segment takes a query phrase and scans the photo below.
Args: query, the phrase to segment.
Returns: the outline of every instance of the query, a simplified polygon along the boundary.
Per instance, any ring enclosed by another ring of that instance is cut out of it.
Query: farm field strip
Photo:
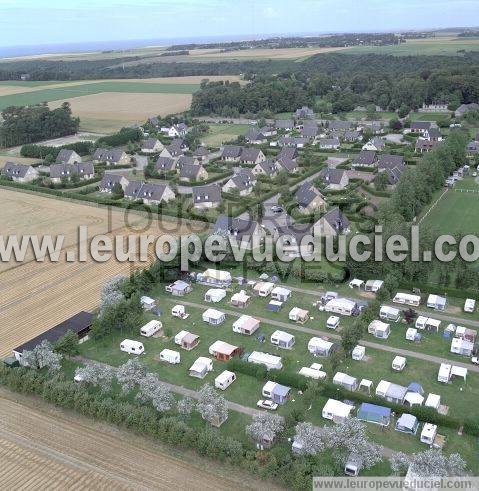
[[[186,462],[167,454],[159,447],[147,440],[104,426],[100,427],[91,421],[80,421],[58,413],[50,413],[31,406],[13,401],[3,393],[0,399],[0,412],[2,416],[0,424],[0,450],[6,447],[13,450],[12,456],[0,470],[0,476],[17,477],[15,485],[25,488],[38,483],[36,474],[47,484],[49,489],[151,489],[168,490],[173,488],[199,490],[221,490],[231,488],[248,489],[248,483],[236,482],[236,476],[212,471],[208,464],[201,466],[196,462]],[[20,412],[23,418],[17,418]]]

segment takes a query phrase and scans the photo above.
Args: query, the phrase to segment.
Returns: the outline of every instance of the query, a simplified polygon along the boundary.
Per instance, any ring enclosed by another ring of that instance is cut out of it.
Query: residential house
[[[78,176],[79,180],[88,180],[93,178],[95,174],[93,162],[87,162],[81,163],[67,164],[52,164],[50,167],[50,178],[53,183],[58,183],[64,180],[70,180],[74,176]]]
[[[160,152],[164,147],[164,145],[158,139],[154,138],[147,138],[149,139],[144,140],[141,145],[141,151],[145,153],[151,153]]]
[[[354,124],[350,121],[334,120],[330,120],[328,123],[328,127],[331,132],[344,132],[352,129]]]
[[[18,164],[13,162],[7,162],[2,170],[2,174],[7,177],[11,178],[14,182],[25,183],[31,182],[39,177],[39,173],[37,169],[29,165]]]
[[[243,148],[241,146],[227,145],[225,147],[224,145],[221,155],[221,159],[228,162],[239,162],[242,152]]]
[[[433,140],[429,140],[422,138],[418,138],[415,144],[415,152],[418,153],[425,153],[433,150],[440,146],[441,142]]]
[[[198,146],[194,152],[193,153],[193,157],[195,157],[199,162],[203,162],[207,161],[209,156],[209,152],[207,148],[203,146]]]
[[[116,184],[120,185],[123,191],[125,191],[128,185],[129,181],[122,175],[117,174],[105,173],[99,185],[99,191],[105,193],[112,193],[113,189]]]
[[[410,126],[410,130],[414,133],[418,133],[425,136],[431,127],[432,127],[433,123],[429,121],[413,121]]]
[[[380,151],[384,150],[386,146],[386,142],[381,138],[377,137],[373,138],[363,145],[362,150],[375,151]]]
[[[354,160],[353,159],[352,166],[355,167],[373,167],[376,163],[376,151],[372,150],[362,150]]]
[[[346,142],[353,143],[358,141],[361,136],[360,132],[356,130],[349,130],[344,132],[343,136],[343,140]]]
[[[296,160],[298,156],[298,151],[296,148],[292,147],[282,147],[277,157],[277,160],[285,159]]]
[[[310,182],[305,182],[298,187],[295,194],[295,198],[298,204],[300,213],[308,214],[313,213],[317,211],[325,211],[327,207],[327,203],[324,197],[318,189]]]
[[[116,165],[114,166],[123,165],[128,165],[130,162],[130,156],[120,148],[107,149],[101,148],[97,148],[93,154],[92,159],[95,163],[99,163],[104,162],[109,165]]]
[[[162,150],[160,154],[161,157],[165,157],[174,158],[179,157],[184,154],[184,152],[187,148],[186,144],[185,144],[184,140],[180,139],[174,139],[171,143]]]
[[[348,234],[350,231],[349,225],[349,221],[337,206],[331,210],[321,217],[313,226],[314,231],[314,235],[325,236],[334,236],[342,234]]]
[[[479,110],[479,104],[477,103],[471,103],[469,104],[463,104],[456,109],[455,113],[455,117],[458,118],[464,116],[467,112]]]
[[[366,122],[362,125],[363,129],[365,129],[369,130],[374,134],[376,135],[385,133],[385,127],[383,122],[381,121],[368,121],[370,122]]]
[[[279,166],[280,170],[283,170],[289,173],[295,173],[299,170],[298,165],[295,160],[293,160],[285,158],[280,158],[282,159],[277,159],[276,162],[277,166]]]
[[[72,164],[83,161],[82,160],[82,158],[73,150],[65,149],[61,149],[56,158],[55,163],[60,164]]]
[[[260,149],[248,148],[243,148],[240,158],[240,162],[243,164],[256,165],[266,160],[264,153]]]
[[[339,138],[320,138],[318,141],[320,149],[329,150],[335,150],[339,149],[340,145],[340,141]]]
[[[302,136],[299,137],[281,136],[277,142],[277,146],[284,147],[288,147],[303,148],[310,142],[310,138]]]
[[[320,176],[326,185],[326,189],[331,190],[344,190],[349,184],[349,177],[347,172],[342,169],[325,168],[320,172]]]
[[[276,177],[279,172],[279,166],[274,162],[270,160],[264,160],[256,165],[252,170],[253,174],[257,176],[262,175],[268,176],[272,178]]]
[[[176,160],[170,157],[163,157],[159,156],[155,164],[155,170],[160,173],[171,172],[175,171],[176,169]]]
[[[276,227],[273,232],[273,237],[275,241],[281,240],[284,255],[294,257],[305,257],[312,254],[313,250],[313,242],[312,244],[313,231],[310,224],[295,223],[284,227]]]
[[[156,205],[162,202],[168,202],[175,199],[175,194],[169,186],[165,184],[148,183],[137,181],[130,181],[125,190],[124,197],[131,200],[140,201],[148,205]]]
[[[244,248],[250,251],[257,242],[259,244],[266,234],[264,230],[256,221],[249,219],[237,218],[221,215],[217,219],[214,228],[214,234],[221,235],[226,235],[230,240],[236,242],[237,247]]]
[[[250,144],[263,144],[267,142],[267,138],[266,137],[260,130],[255,128],[250,128],[245,135],[245,137],[246,141]]]
[[[167,128],[167,135],[172,138],[180,138],[186,136],[186,135],[188,131],[188,126],[184,123],[179,123],[171,126],[172,127]]]
[[[295,111],[294,115],[296,119],[310,119],[314,118],[314,111],[310,108],[306,106],[303,106]]]
[[[192,191],[193,197],[193,203],[194,207],[198,209],[215,208],[220,205],[221,201],[221,189],[218,184],[208,184],[210,185],[195,186]]]
[[[443,140],[443,138],[440,129],[434,126],[430,128],[424,133],[424,136],[427,140],[439,142]]]
[[[187,164],[183,164],[180,168],[180,181],[188,182],[197,181],[203,181],[208,179],[208,173],[205,168],[201,165]]]
[[[310,125],[304,125],[302,129],[301,130],[301,136],[304,138],[313,139],[317,137],[318,133],[318,127],[315,123]]]
[[[448,105],[447,103],[437,102],[436,102],[429,104],[423,103],[422,108],[419,109],[419,112],[449,112]]]
[[[396,184],[399,180],[402,174],[406,171],[407,167],[404,161],[404,157],[399,155],[394,155],[387,154],[383,155],[380,155],[378,159],[378,169],[380,172],[383,171],[387,173],[389,182],[392,185]]]
[[[257,181],[255,176],[250,169],[243,169],[233,176],[223,185],[222,190],[224,192],[230,192],[233,190],[237,190],[241,196],[245,196],[250,195]]]
[[[275,127],[279,130],[290,131],[294,129],[294,120],[290,119],[281,119],[275,121]]]

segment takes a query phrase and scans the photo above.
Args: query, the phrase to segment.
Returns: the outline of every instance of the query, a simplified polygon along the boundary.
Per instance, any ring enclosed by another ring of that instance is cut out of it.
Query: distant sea
[[[231,35],[222,37],[215,36],[205,37],[190,37],[171,39],[123,40],[73,43],[34,45],[24,45],[4,47],[0,45],[0,57],[11,57],[63,53],[76,53],[96,51],[117,51],[126,50],[151,46],[161,46],[177,44],[200,43],[207,43],[227,41],[234,41],[254,39],[264,39],[278,36],[285,37],[293,35],[295,36],[322,35],[317,33],[313,34],[268,34],[253,36],[241,35],[235,36]]]

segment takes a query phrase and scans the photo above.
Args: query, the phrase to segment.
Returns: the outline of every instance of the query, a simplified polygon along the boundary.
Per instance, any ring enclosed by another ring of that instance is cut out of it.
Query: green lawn
[[[460,182],[445,195],[430,212],[422,223],[429,225],[438,232],[444,234],[453,234],[458,232],[464,234],[475,234],[479,229],[479,185],[474,184],[474,177]]]
[[[208,126],[211,128],[206,136],[202,137],[202,141],[207,145],[213,147],[219,147],[224,143],[235,139],[240,135],[245,134],[250,127],[249,125],[237,124],[212,124]]]
[[[185,94],[191,94],[200,89],[198,84],[173,84],[130,82],[104,81],[68,87],[60,87],[16,94],[8,95],[0,97],[0,110],[10,106],[21,106],[41,103],[106,92],[133,93],[162,93]]]

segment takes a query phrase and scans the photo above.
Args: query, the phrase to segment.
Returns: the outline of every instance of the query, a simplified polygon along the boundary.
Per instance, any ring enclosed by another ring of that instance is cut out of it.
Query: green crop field
[[[400,56],[421,55],[462,55],[461,51],[479,51],[479,39],[476,38],[464,39],[451,36],[439,36],[434,38],[418,39],[413,39],[409,40],[405,43],[399,45],[381,46],[356,46],[346,49],[343,53],[354,54],[374,53],[381,54],[388,54]]]
[[[151,93],[174,94],[191,94],[199,89],[199,85],[195,84],[174,84],[131,82],[106,81],[79,85],[68,87],[60,87],[33,91],[2,96],[0,98],[0,110],[10,106],[19,106],[37,104],[44,102],[48,102],[108,92],[121,93]]]

